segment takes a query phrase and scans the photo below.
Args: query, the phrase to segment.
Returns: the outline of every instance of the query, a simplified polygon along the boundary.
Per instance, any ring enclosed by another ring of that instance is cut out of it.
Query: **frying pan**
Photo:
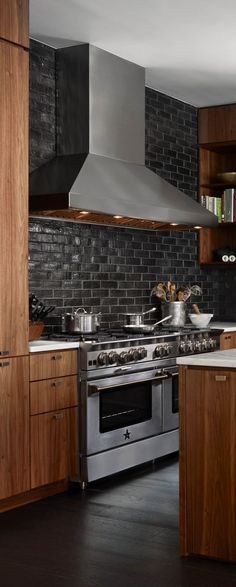
[[[160,320],[153,325],[137,325],[139,326],[133,325],[127,325],[123,326],[123,328],[127,333],[132,334],[150,334],[154,332],[157,325],[173,317],[171,316],[173,315],[168,315],[168,316]]]

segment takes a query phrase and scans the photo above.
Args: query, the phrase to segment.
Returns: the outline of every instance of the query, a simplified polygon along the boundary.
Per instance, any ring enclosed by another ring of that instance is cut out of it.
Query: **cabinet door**
[[[51,378],[56,378],[71,375],[77,374],[77,360],[78,354],[77,350],[57,351],[59,350],[51,352],[35,353],[31,353],[30,358],[30,381],[37,381],[46,379]]]
[[[236,142],[236,104],[232,105],[221,106],[210,108],[203,108],[199,110],[199,143],[203,144],[229,142]]]
[[[77,380],[77,375],[52,379],[48,379],[41,381],[30,382],[30,414],[34,415],[67,408],[78,405]]]
[[[11,359],[0,359],[0,500],[28,490],[29,488],[29,361],[28,357],[22,357]]]
[[[236,348],[236,332],[230,332],[226,333],[223,333],[220,337],[220,350],[225,350],[233,348]]]
[[[185,431],[185,452],[187,476],[186,494],[187,498],[187,534],[188,538],[187,551],[193,553],[229,560],[236,560],[236,425],[236,370],[210,369],[188,369],[186,376],[186,408],[184,421]]]
[[[31,423],[31,488],[52,483],[64,479],[68,477],[68,426],[66,410],[31,416]]]
[[[9,356],[28,355],[28,233],[27,229],[28,221],[28,81],[28,55],[25,50],[0,41],[0,72],[1,80],[0,103],[0,201],[0,348],[0,355],[7,352]]]
[[[18,44],[27,48],[29,44],[29,31],[28,33],[29,26],[29,0],[0,0],[0,38],[5,39],[8,41]]]

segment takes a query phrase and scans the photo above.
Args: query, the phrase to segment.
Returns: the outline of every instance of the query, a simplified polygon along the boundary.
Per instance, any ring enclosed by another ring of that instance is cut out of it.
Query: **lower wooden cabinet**
[[[30,489],[29,466],[29,356],[5,359],[0,359],[0,499],[4,499],[26,491]]]
[[[45,485],[52,484],[65,479],[78,476],[78,407],[77,350],[63,350],[59,352],[50,352],[32,353],[30,357],[30,441],[31,463],[31,489]]]
[[[182,554],[196,554],[224,560],[236,561],[236,425],[236,369],[191,368],[181,367],[180,372],[180,429],[181,433],[180,452],[180,530]]]
[[[78,452],[78,444],[77,439],[78,435],[77,416],[77,407],[31,416],[30,422],[31,430],[31,489],[40,486],[50,484],[77,474]]]
[[[233,348],[236,348],[236,332],[234,331],[230,332],[226,332],[220,335],[220,350],[225,350]]]

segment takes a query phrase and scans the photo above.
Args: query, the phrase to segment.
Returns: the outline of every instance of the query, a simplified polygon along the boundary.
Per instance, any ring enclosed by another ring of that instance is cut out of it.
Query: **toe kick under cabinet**
[[[34,353],[30,354],[30,448],[31,470],[31,489],[49,484],[78,475],[78,404],[77,381],[77,350]]]

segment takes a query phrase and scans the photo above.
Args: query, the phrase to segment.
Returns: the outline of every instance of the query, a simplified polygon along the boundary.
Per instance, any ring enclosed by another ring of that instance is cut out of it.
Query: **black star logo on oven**
[[[129,433],[128,428],[125,433],[124,435],[123,433],[123,435],[125,439],[126,440],[130,438],[130,431]]]

